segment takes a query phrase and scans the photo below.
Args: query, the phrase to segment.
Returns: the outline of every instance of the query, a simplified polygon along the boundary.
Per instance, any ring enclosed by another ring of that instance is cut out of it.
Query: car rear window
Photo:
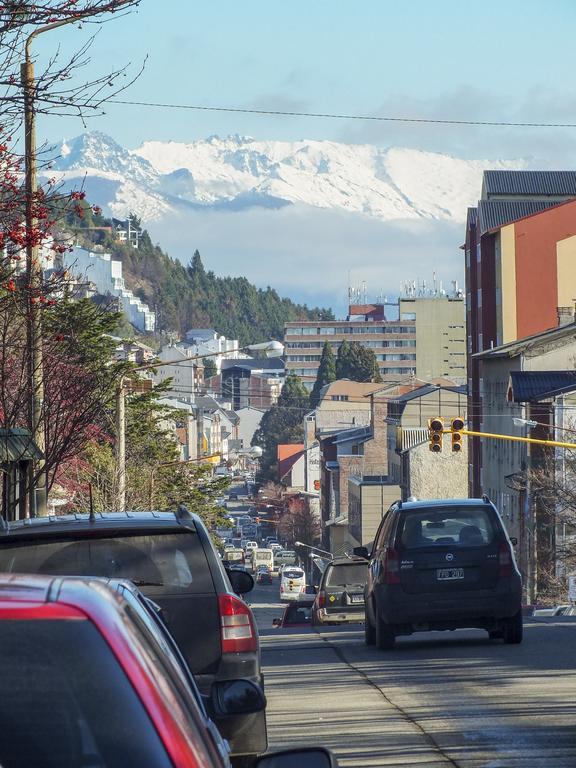
[[[188,532],[148,535],[116,535],[93,537],[37,540],[33,542],[13,542],[5,544],[0,549],[0,572],[88,576],[128,579],[160,596],[164,593],[199,593],[214,592],[214,587],[205,553],[197,534]]]
[[[102,636],[89,621],[67,620],[26,621],[4,620],[0,623],[0,717],[2,724],[2,736],[0,740],[0,765],[17,768],[34,765],[49,768],[64,768],[68,766],[104,766],[114,768],[136,765],[140,768],[168,768],[172,765],[138,697]]]
[[[491,544],[495,535],[491,512],[488,507],[455,507],[451,506],[443,509],[438,507],[415,510],[402,514],[400,520],[399,533],[402,549],[432,548],[439,546],[462,547],[481,547]]]
[[[361,563],[353,564],[346,564],[329,566],[326,575],[325,586],[329,587],[334,586],[363,585],[366,583],[367,573],[367,563]]]
[[[284,569],[282,572],[282,578],[291,579],[300,579],[304,577],[303,571],[299,570]]]

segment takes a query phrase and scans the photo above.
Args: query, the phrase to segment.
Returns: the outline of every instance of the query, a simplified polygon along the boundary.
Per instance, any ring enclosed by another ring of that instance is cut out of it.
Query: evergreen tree
[[[262,418],[259,428],[253,437],[252,445],[259,445],[263,449],[263,454],[260,460],[260,475],[262,479],[277,479],[277,445],[282,444],[297,443],[303,441],[303,419],[309,408],[309,396],[308,392],[298,377],[293,374],[289,374],[283,387],[277,404],[267,411]]]
[[[327,341],[325,341],[315,383],[310,396],[311,407],[315,408],[318,404],[320,400],[320,393],[322,388],[326,385],[336,380],[336,363],[331,346]]]
[[[204,379],[208,379],[211,378],[217,374],[217,368],[216,364],[214,360],[210,358],[206,358],[203,362],[204,372]]]
[[[358,382],[373,382],[378,383],[382,381],[379,370],[375,354],[371,349],[363,346],[358,342],[352,342],[351,344],[345,339],[340,346],[336,362],[336,373],[338,379],[346,378]]]

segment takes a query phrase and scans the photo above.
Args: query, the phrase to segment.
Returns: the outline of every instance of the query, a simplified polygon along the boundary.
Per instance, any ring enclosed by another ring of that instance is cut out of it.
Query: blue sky
[[[100,74],[105,67],[131,61],[135,67],[148,55],[145,72],[126,94],[126,99],[207,105],[402,116],[514,120],[576,121],[576,99],[572,92],[576,55],[574,43],[576,3],[572,0],[485,0],[480,5],[457,0],[356,0],[307,0],[201,3],[196,0],[143,0],[138,12],[102,26],[88,71]],[[89,127],[106,132],[130,148],[149,138],[183,141],[219,134],[239,133],[270,139],[311,138],[407,145],[479,157],[509,156],[513,149],[530,153],[568,138],[566,129],[553,131],[422,127],[300,118],[282,118],[108,105],[106,116],[89,121]],[[72,29],[51,32],[35,45],[43,60],[59,42],[65,52],[87,35],[83,31]],[[40,126],[45,136],[55,139],[83,132],[80,120],[46,120]]]

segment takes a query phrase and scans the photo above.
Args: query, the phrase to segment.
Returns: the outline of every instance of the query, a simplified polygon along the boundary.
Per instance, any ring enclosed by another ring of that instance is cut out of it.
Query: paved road
[[[272,629],[272,617],[281,615],[277,579],[272,587],[258,586],[250,596],[261,634],[268,701],[268,717],[271,747],[289,744],[322,744],[334,750],[342,766],[416,766],[420,768],[531,768],[576,766],[576,623],[566,619],[528,622],[522,646],[507,646],[499,642],[489,642],[485,632],[424,633],[399,640],[395,651],[385,652],[364,646],[362,625],[299,631]]]

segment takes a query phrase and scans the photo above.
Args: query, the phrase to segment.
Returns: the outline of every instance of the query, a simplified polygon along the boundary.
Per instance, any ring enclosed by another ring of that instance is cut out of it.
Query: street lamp
[[[123,375],[120,379],[116,389],[116,444],[115,448],[116,458],[117,490],[117,511],[124,511],[126,500],[126,460],[125,431],[126,427],[125,408],[125,390],[127,375]],[[273,358],[282,356],[284,352],[284,346],[278,341],[272,340],[265,342],[249,345],[229,351],[230,352],[248,351],[253,352],[264,352],[266,357]],[[173,361],[160,361],[132,368],[130,373],[153,370],[168,365],[191,364],[198,360],[221,355],[220,350],[209,353],[195,356],[181,360]]]
[[[513,422],[515,426],[526,426],[532,428],[538,427],[538,422],[534,420],[531,420],[518,417],[513,417]]]
[[[320,552],[324,554],[329,556],[332,560],[333,556],[331,552],[326,551],[314,546],[308,545],[304,543],[299,541],[295,541],[294,544],[295,546],[299,546],[303,547]]]

